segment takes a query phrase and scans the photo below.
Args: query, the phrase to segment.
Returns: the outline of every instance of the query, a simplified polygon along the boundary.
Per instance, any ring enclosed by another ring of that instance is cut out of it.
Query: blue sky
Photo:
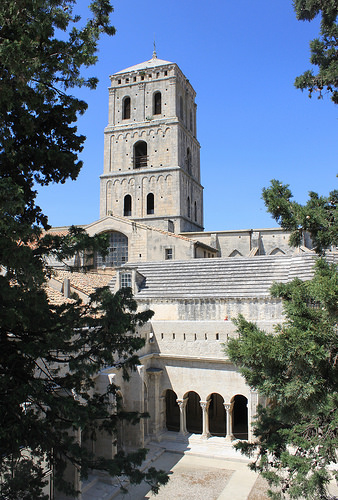
[[[199,0],[172,0],[168,2],[149,0],[115,0],[112,21],[117,30],[115,37],[103,37],[99,45],[99,62],[87,72],[101,80],[95,92],[84,89],[73,91],[88,102],[89,110],[78,120],[78,130],[87,137],[84,150],[81,156],[84,166],[77,180],[39,189],[38,202],[53,226],[89,223],[99,218],[99,177],[103,169],[103,130],[107,124],[109,75],[123,69],[151,58],[155,36],[158,57],[178,64],[197,92],[197,136],[201,146],[201,173],[204,190],[204,224],[206,230],[241,229],[272,227],[277,225],[266,212],[261,196],[262,188],[268,186],[270,179],[275,178],[289,184],[297,201],[304,202],[310,189],[324,195],[337,186],[337,107],[325,96],[323,100],[311,99],[293,86],[294,78],[310,67],[309,41],[318,35],[319,19],[311,23],[296,21],[291,0],[211,0],[208,4]],[[78,7],[83,17],[87,16],[86,0],[79,0]]]

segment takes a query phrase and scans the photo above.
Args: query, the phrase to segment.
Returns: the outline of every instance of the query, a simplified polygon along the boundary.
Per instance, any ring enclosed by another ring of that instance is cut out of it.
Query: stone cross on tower
[[[117,215],[173,232],[196,231],[203,231],[203,189],[200,183],[200,146],[196,138],[196,115],[195,92],[187,79],[176,64],[158,59],[155,47],[152,59],[111,75],[111,86],[109,90],[109,123],[105,130],[104,172],[101,176],[100,213],[101,218],[107,215]]]

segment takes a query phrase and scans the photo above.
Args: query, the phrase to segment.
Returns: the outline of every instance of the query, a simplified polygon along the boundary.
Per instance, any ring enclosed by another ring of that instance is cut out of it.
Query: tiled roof
[[[75,301],[73,299],[65,298],[63,294],[59,291],[47,285],[45,289],[46,289],[47,294],[49,303],[53,304],[54,305],[61,305],[65,303],[71,303]]]
[[[102,274],[90,272],[86,273],[75,272],[71,272],[63,270],[57,270],[53,276],[53,278],[61,283],[67,278],[70,280],[70,285],[71,287],[80,291],[87,295],[89,295],[94,292],[98,288],[103,287],[108,285],[115,273],[114,269],[107,273]]]

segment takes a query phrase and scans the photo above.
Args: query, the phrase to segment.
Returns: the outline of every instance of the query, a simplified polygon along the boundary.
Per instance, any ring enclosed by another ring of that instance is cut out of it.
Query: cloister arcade
[[[177,432],[183,435],[190,433],[201,434],[202,438],[207,438],[211,436],[215,436],[224,437],[228,440],[237,439],[248,439],[248,400],[245,396],[238,394],[232,397],[229,402],[225,402],[223,397],[217,393],[212,393],[203,402],[197,393],[193,391],[186,393],[182,399],[178,399],[176,394],[172,389],[167,389],[165,393],[165,426],[167,430]]]

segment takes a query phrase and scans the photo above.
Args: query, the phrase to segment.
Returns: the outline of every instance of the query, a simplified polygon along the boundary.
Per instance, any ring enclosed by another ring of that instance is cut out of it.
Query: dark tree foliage
[[[318,71],[315,75],[311,69],[295,79],[295,86],[301,90],[308,89],[310,98],[316,91],[318,94],[318,98],[321,98],[324,91],[328,93],[335,104],[338,104],[338,27],[337,23],[338,9],[338,4],[337,0],[294,0],[293,4],[298,20],[309,21],[321,15],[320,37],[315,39],[310,43],[311,55],[310,61],[313,65],[318,67]]]
[[[309,192],[309,199],[304,206],[292,200],[293,197],[288,185],[283,184],[277,180],[272,180],[270,187],[263,189],[262,196],[268,210],[277,222],[286,230],[291,231],[290,242],[290,246],[297,246],[301,244],[304,232],[310,233],[315,250],[318,254],[322,254],[333,245],[338,246],[338,190],[331,191],[327,197],[321,196],[314,192]]]
[[[258,412],[254,425],[255,443],[243,442],[235,446],[249,457],[255,457],[251,467],[262,474],[269,482],[272,489],[270,493],[272,498],[301,498],[326,500],[330,498],[327,487],[331,477],[330,466],[335,465],[334,475],[338,480],[337,467],[338,427],[338,348],[337,335],[338,313],[338,280],[337,265],[320,258],[316,261],[313,279],[305,282],[296,279],[287,284],[275,283],[271,290],[272,296],[283,300],[285,316],[285,323],[275,326],[275,333],[266,333],[240,316],[235,320],[239,337],[230,340],[226,350],[230,358],[237,366],[249,385],[266,398],[266,407],[258,407]],[[298,244],[303,230],[310,231],[317,253],[321,254],[332,244],[337,244],[337,227],[336,210],[337,192],[331,193],[327,199],[310,192],[310,199],[305,207],[290,201],[291,193],[287,187],[274,180],[271,187],[265,190],[263,196],[269,210],[284,228],[292,231],[292,244]]]
[[[89,258],[92,252],[105,250],[105,237],[90,238],[81,229],[71,228],[67,236],[61,237],[43,232],[49,227],[47,217],[35,203],[36,187],[76,178],[81,166],[78,156],[85,138],[77,133],[76,124],[77,116],[85,111],[87,104],[72,95],[73,88],[83,86],[95,89],[96,78],[82,78],[81,69],[96,63],[97,43],[101,34],[113,35],[116,30],[108,23],[112,8],[108,0],[95,0],[90,4],[89,19],[84,22],[72,12],[77,8],[74,0],[5,0],[0,7],[0,288],[0,494],[1,500],[22,499],[45,499],[42,489],[47,464],[54,469],[56,486],[72,493],[71,485],[65,482],[63,473],[67,463],[75,464],[85,476],[90,468],[107,471],[114,476],[128,476],[132,482],[148,481],[156,492],[159,484],[166,482],[167,476],[152,469],[144,474],[138,469],[147,450],[140,450],[132,454],[119,453],[112,461],[96,456],[86,450],[75,437],[80,431],[93,437],[102,431],[110,433],[113,441],[120,420],[126,419],[135,424],[144,415],[120,411],[116,389],[112,384],[104,395],[95,392],[93,376],[105,366],[119,366],[126,379],[138,362],[136,353],[144,343],[135,330],[152,316],[151,310],[138,313],[129,288],[112,295],[108,289],[98,289],[86,305],[76,298],[58,307],[48,302],[46,284],[51,271],[46,268],[46,257],[51,254],[62,260],[84,251]]]

